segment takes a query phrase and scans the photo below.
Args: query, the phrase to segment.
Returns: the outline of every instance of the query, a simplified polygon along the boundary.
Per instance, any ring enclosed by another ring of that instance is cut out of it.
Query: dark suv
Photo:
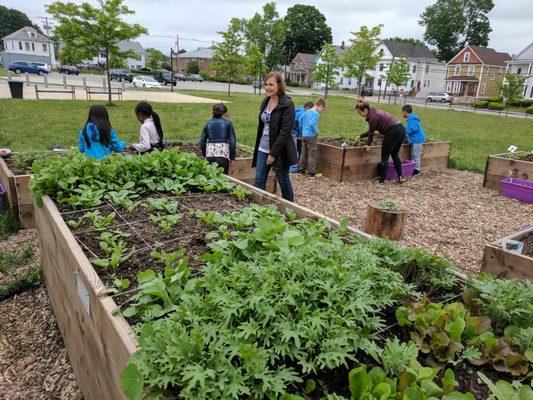
[[[165,71],[158,71],[154,74],[154,78],[159,82],[164,85],[171,84],[176,87],[176,82],[177,80],[175,76],[173,78],[169,71],[163,70]]]
[[[361,90],[361,96],[373,96],[374,92],[372,87],[362,87]]]
[[[133,75],[130,70],[126,69],[114,69],[110,70],[110,80],[118,80],[119,82],[126,81],[130,82],[130,84],[133,80]]]
[[[78,68],[74,66],[64,65],[60,67],[59,66],[58,71],[59,73],[72,74],[79,75],[80,72]]]

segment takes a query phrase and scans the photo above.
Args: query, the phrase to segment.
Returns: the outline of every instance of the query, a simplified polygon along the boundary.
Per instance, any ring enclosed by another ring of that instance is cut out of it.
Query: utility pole
[[[180,35],[176,34],[176,63],[177,73],[180,73],[179,64],[179,54],[180,50],[179,45],[179,36]]]
[[[51,47],[51,43],[49,31],[52,27],[48,22],[48,17],[46,16],[44,17],[40,17],[45,20],[43,27],[46,31],[48,42],[49,63],[50,68],[54,67],[53,66],[52,64]]]

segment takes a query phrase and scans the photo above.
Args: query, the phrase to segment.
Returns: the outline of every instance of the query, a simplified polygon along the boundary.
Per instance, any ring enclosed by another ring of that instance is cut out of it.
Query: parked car
[[[176,73],[175,76],[176,79],[180,81],[185,81],[187,80],[187,76],[181,73]]]
[[[15,61],[9,65],[7,70],[12,71],[18,74],[23,73],[32,73],[40,75],[45,75],[49,73],[49,69],[45,68],[44,66],[38,65],[34,63],[22,61]]]
[[[169,71],[163,70],[164,71],[159,71],[155,72],[154,77],[157,81],[166,86],[167,84],[171,84],[176,87],[176,84],[177,80],[175,76],[173,77],[171,73]]]
[[[453,102],[454,98],[451,94],[444,92],[432,92],[426,99],[427,102],[440,102],[444,103],[449,102]]]
[[[161,88],[161,84],[151,76],[136,76],[133,80],[132,82],[134,87],[155,88]]]
[[[58,72],[61,73],[79,75],[80,72],[78,68],[75,66],[74,66],[65,65],[58,68]]]
[[[133,80],[133,75],[130,70],[126,69],[111,69],[110,72],[110,80],[117,80],[120,82],[125,81],[132,82]]]
[[[255,80],[251,82],[252,87],[255,89],[257,89],[262,88],[263,84],[264,83],[260,80]]]
[[[137,69],[136,69],[133,71],[132,72],[138,73],[149,74],[154,72],[151,68],[145,67]]]
[[[371,87],[362,87],[361,90],[361,96],[373,96],[374,94],[373,88]]]
[[[188,81],[201,82],[204,80],[202,76],[198,74],[192,74],[187,77],[187,79]]]

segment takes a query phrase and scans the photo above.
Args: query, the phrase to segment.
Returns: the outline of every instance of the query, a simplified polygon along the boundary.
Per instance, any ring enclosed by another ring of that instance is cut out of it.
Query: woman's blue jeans
[[[285,168],[279,163],[273,163],[276,164],[274,168],[283,198],[289,201],[294,201],[294,196],[289,174],[289,168]],[[266,165],[268,154],[258,150],[256,169],[255,187],[264,190],[266,189],[266,184],[269,173],[273,165]]]

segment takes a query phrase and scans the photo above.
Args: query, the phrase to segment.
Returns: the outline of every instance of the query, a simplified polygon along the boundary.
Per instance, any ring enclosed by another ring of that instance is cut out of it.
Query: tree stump
[[[407,220],[408,210],[404,209],[393,211],[379,208],[377,204],[370,204],[369,202],[367,209],[367,214],[364,226],[364,232],[374,235],[387,238],[393,240],[399,240],[403,238],[406,221]]]

